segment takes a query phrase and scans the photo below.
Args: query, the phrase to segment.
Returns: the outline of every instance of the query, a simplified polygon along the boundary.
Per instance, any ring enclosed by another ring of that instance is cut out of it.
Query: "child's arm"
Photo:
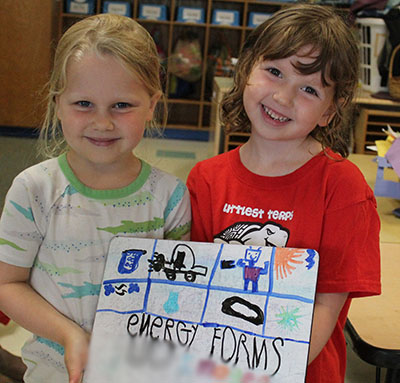
[[[308,363],[310,364],[319,354],[331,336],[338,319],[339,315],[348,296],[348,293],[317,293],[316,295],[311,337],[310,346],[309,359]]]
[[[64,356],[69,375],[70,383],[77,383],[81,381],[82,373],[86,363],[88,353],[89,335],[79,326],[74,322],[63,315],[31,288],[28,282],[30,273],[30,269],[16,266],[0,262],[0,308],[16,322],[23,327],[35,334],[51,340],[58,343],[64,347],[65,352]]]

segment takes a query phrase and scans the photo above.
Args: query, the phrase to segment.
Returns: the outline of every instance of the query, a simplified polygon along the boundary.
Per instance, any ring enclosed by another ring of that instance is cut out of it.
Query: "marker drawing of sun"
[[[287,248],[277,248],[275,255],[275,265],[276,279],[282,279],[286,278],[296,269],[296,265],[302,264],[303,261],[296,259],[303,255],[303,252],[297,249]]]

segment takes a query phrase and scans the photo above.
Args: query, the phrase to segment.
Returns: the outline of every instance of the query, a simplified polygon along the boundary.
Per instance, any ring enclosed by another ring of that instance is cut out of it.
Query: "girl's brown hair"
[[[67,81],[67,63],[72,59],[79,61],[82,56],[89,52],[95,52],[101,55],[108,54],[121,61],[123,65],[140,79],[149,92],[150,97],[157,93],[161,94],[163,105],[158,104],[157,108],[162,110],[161,120],[164,125],[166,118],[166,104],[160,80],[161,65],[155,44],[150,34],[139,24],[131,18],[112,14],[98,14],[84,19],[76,23],[67,30],[59,41],[56,49],[52,73],[47,87],[47,110],[40,134],[40,153],[46,157],[53,157],[66,150],[66,145],[56,111],[56,96],[62,94],[66,87]],[[155,118],[149,125],[156,127],[157,116],[161,111],[156,109]]]
[[[302,65],[295,68],[305,75],[321,71],[321,77],[324,87],[333,82],[334,90],[334,103],[337,111],[327,127],[316,127],[310,134],[324,146],[328,147],[346,157],[349,153],[348,144],[348,125],[345,120],[349,114],[358,81],[359,59],[357,42],[351,30],[346,24],[343,18],[334,11],[331,7],[325,6],[302,4],[283,9],[275,14],[251,32],[242,48],[235,70],[233,87],[222,101],[221,118],[227,133],[238,131],[250,131],[251,125],[243,105],[243,92],[253,67],[260,60],[272,60],[286,58],[296,54],[300,49],[306,46],[313,46],[312,53],[318,56],[311,65]]]

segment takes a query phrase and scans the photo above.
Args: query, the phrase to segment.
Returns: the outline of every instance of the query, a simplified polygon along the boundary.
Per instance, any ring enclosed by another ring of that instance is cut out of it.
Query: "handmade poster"
[[[145,239],[126,237],[115,237],[111,242],[92,335],[89,362],[84,379],[85,383],[117,382],[210,383],[216,382],[275,383],[303,383],[305,379],[319,258],[316,250]]]

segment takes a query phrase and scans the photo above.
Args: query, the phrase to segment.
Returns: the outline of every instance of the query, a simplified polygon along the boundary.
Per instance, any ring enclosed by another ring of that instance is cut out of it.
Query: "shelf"
[[[244,144],[249,139],[250,135],[250,133],[246,132],[237,132],[233,133],[230,133],[225,136],[224,149],[225,152],[234,149],[239,146]]]
[[[181,125],[167,124],[166,127],[168,129],[188,130],[204,131],[207,132],[209,131],[209,127],[207,126],[199,127],[191,125]]]
[[[368,149],[367,146],[374,145],[376,140],[385,140],[387,136],[382,131],[382,129],[386,129],[388,124],[395,128],[400,128],[400,111],[380,110],[369,108],[362,108],[359,115],[355,129],[355,153],[376,154]]]
[[[89,16],[85,14],[72,13],[68,13],[64,12],[59,15],[63,18],[77,18],[81,19]]]
[[[168,98],[168,103],[173,104],[183,104],[196,105],[200,105],[211,106],[211,101],[189,100],[191,99],[182,99]]]
[[[240,30],[240,31],[248,28],[249,27],[241,26],[234,26],[224,25],[212,24],[213,23],[209,24],[209,27],[215,29],[221,29],[236,30]]]
[[[171,25],[172,22],[168,20],[158,20],[144,19],[138,18],[135,20],[141,24],[154,24],[167,25]]]
[[[212,92],[214,69],[209,57],[225,44],[230,52],[231,57],[236,57],[247,35],[253,28],[247,25],[250,12],[257,12],[272,13],[281,8],[293,4],[276,1],[228,0],[198,0],[195,6],[204,8],[205,23],[184,22],[176,20],[178,6],[189,6],[192,2],[183,0],[173,0],[166,2],[159,0],[153,0],[151,4],[168,4],[167,20],[152,20],[139,18],[139,5],[144,4],[150,4],[145,0],[131,0],[132,17],[151,33],[159,47],[163,50],[165,57],[170,58],[174,52],[178,39],[189,30],[197,33],[200,42],[202,59],[201,70],[201,78],[193,83],[186,84],[189,90],[186,97],[181,97],[182,93],[176,92],[177,99],[170,92],[174,79],[168,64],[168,60],[164,60],[166,71],[164,85],[169,113],[167,125],[179,129],[188,129],[209,130],[211,125]],[[225,9],[238,10],[240,14],[240,25],[218,25],[212,23],[213,9]],[[64,2],[57,1],[59,20],[57,37],[59,38],[64,31],[75,22],[89,15],[70,13],[65,13]],[[95,11],[101,13],[103,0],[95,0]]]

